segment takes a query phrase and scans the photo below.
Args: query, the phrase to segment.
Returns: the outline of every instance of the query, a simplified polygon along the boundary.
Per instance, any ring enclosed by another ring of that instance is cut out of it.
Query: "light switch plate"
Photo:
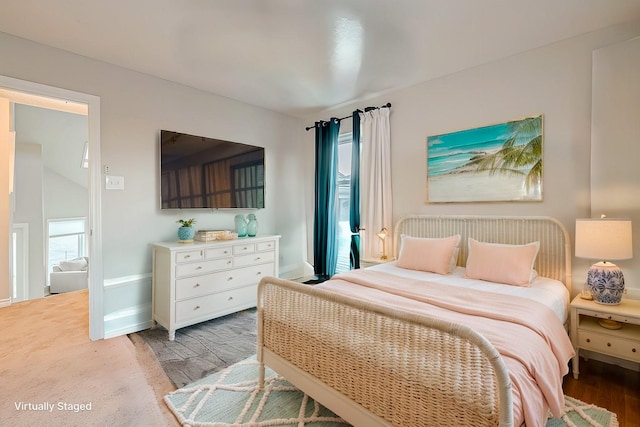
[[[106,176],[106,184],[105,186],[106,190],[124,190],[124,176],[120,176],[108,175],[110,176]]]

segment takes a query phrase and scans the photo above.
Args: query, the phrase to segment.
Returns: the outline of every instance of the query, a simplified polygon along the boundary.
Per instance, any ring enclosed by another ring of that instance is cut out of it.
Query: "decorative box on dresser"
[[[198,242],[187,244],[175,242],[161,242],[152,244],[152,270],[153,292],[152,300],[153,320],[168,330],[170,340],[174,340],[176,329],[188,326],[256,306],[258,281],[265,276],[278,276],[279,264],[279,236],[270,235],[224,241]]]
[[[572,360],[573,377],[578,380],[579,372],[579,350],[583,349],[633,362],[640,363],[640,300],[623,299],[619,305],[603,305],[590,300],[582,299],[578,294],[571,303],[571,338],[576,354]],[[599,322],[602,319],[613,320],[622,324],[620,329],[611,329],[601,326]]]

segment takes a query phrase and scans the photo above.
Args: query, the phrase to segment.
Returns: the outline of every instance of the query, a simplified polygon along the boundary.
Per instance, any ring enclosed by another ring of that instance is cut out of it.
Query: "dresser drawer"
[[[207,317],[215,314],[219,312],[232,312],[235,307],[250,307],[256,305],[257,295],[257,285],[255,286],[248,286],[241,288],[190,299],[176,303],[176,322],[180,323],[201,317]]]
[[[193,250],[191,251],[187,251],[177,252],[175,255],[176,259],[176,263],[180,263],[196,261],[203,259],[203,254],[202,250]]]
[[[264,252],[260,253],[256,253],[248,255],[236,256],[234,259],[234,267],[241,267],[258,264],[267,263],[273,263],[275,260],[275,252]]]
[[[225,247],[215,248],[210,248],[205,250],[205,259],[213,259],[217,258],[230,257],[232,254],[232,247],[230,246],[223,246]]]
[[[236,255],[247,254],[255,252],[255,244],[252,243],[248,244],[234,245],[233,248],[233,254]]]
[[[190,277],[176,280],[176,301],[203,295],[210,293],[223,291],[241,286],[257,284],[262,277],[267,276],[274,276],[275,271],[274,264],[258,265],[236,270],[233,269],[225,271]]]
[[[266,241],[257,243],[256,246],[256,251],[260,252],[267,251],[273,251],[275,248],[276,242],[272,240],[268,241]]]
[[[590,331],[578,330],[578,339],[579,347],[585,349],[622,358],[633,361],[640,362],[640,346],[638,342],[608,335],[603,335]]]
[[[233,266],[233,262],[231,258],[222,259],[182,264],[176,265],[176,277],[182,277],[194,275],[199,275],[231,268]]]

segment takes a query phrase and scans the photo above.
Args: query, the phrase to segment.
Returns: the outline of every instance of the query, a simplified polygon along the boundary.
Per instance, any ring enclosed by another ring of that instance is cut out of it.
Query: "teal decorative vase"
[[[257,235],[258,229],[258,223],[255,215],[253,214],[249,214],[248,217],[247,231],[247,235],[250,237],[254,237]]]
[[[245,237],[247,234],[247,223],[243,215],[239,214],[234,217],[235,227],[235,232],[237,233],[238,237]]]
[[[184,243],[188,243],[193,242],[193,240],[195,233],[195,229],[192,227],[183,227],[185,226],[178,228],[178,237],[180,242]]]

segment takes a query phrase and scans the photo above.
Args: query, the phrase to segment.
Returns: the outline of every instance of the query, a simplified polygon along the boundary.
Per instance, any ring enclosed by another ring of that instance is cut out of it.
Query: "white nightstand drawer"
[[[194,261],[203,260],[203,254],[202,250],[194,250],[190,251],[177,252],[175,255],[176,259],[176,263],[190,262]]]
[[[638,342],[616,337],[609,335],[604,335],[590,331],[578,330],[578,343],[580,348],[594,351],[600,353],[607,354],[638,362],[640,362],[640,346]]]
[[[201,317],[206,317],[214,313],[221,312],[232,312],[234,307],[248,307],[256,305],[257,295],[257,285],[255,285],[208,295],[202,297],[185,300],[176,303],[176,322],[180,323],[182,322]]]
[[[176,265],[176,277],[183,277],[193,275],[198,275],[218,271],[233,267],[233,262],[231,258],[221,259],[199,262]]]
[[[633,320],[628,316],[612,313],[601,312],[590,310],[581,310],[581,314],[591,317],[598,318],[613,320],[623,323],[633,322]]]

